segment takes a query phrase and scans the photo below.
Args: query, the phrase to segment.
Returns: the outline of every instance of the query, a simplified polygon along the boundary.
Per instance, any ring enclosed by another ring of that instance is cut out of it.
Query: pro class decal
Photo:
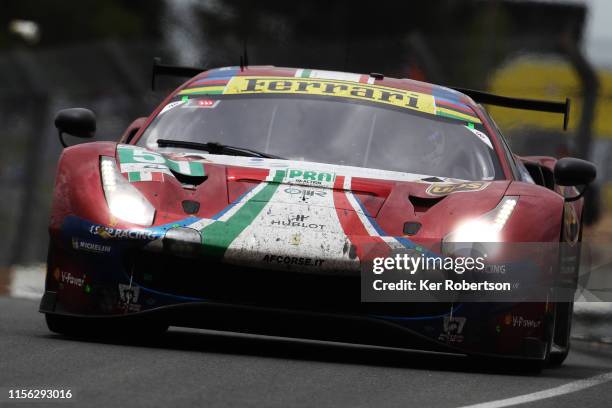
[[[486,188],[490,184],[489,182],[476,181],[470,182],[448,184],[434,183],[429,186],[426,191],[429,194],[435,196],[445,196],[452,193],[463,192],[469,192],[480,191]]]

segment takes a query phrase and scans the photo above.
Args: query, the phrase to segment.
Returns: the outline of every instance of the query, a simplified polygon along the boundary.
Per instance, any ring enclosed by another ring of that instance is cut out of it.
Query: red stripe
[[[367,85],[368,81],[369,76],[367,75],[361,75],[359,81],[361,83],[366,83]]]
[[[163,177],[163,173],[159,172],[152,172],[152,181],[159,181],[163,182],[164,181]]]
[[[475,116],[475,112],[468,107],[467,107],[455,104],[449,102],[436,100],[436,106],[438,106],[455,110],[457,110],[470,115],[471,116]]]
[[[356,252],[359,259],[364,260],[366,253],[370,258],[373,254],[372,250],[375,244],[384,244],[384,248],[388,248],[381,237],[374,236],[370,236],[358,215],[354,210],[350,210],[352,207],[346,196],[347,192],[344,189],[344,182],[345,176],[337,176],[334,185],[333,194],[334,204],[339,221],[343,231],[350,241],[352,245],[356,248]]]
[[[199,85],[197,86],[206,85],[214,86],[221,85],[225,85],[230,81],[226,80],[222,80],[206,79],[207,80],[202,80],[194,82],[189,86]]]

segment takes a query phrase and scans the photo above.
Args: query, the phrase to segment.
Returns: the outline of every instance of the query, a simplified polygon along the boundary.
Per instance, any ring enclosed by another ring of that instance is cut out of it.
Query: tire
[[[573,300],[569,302],[559,302],[555,303],[554,333],[550,346],[550,351],[548,359],[548,365],[554,367],[562,365],[569,353],[571,340],[571,330],[573,314],[574,304]],[[583,224],[584,210],[580,218],[581,221],[579,226],[578,245],[582,243]],[[575,274],[576,284],[578,278],[581,255],[579,250]]]
[[[60,334],[76,334],[80,331],[77,319],[65,316],[49,314],[47,313],[45,316],[46,323],[49,330],[55,333]]]
[[[555,331],[552,344],[556,347],[550,352],[548,362],[549,366],[559,366],[564,362],[568,355],[570,350],[571,328],[574,302],[560,302],[555,305],[556,309],[555,316]]]

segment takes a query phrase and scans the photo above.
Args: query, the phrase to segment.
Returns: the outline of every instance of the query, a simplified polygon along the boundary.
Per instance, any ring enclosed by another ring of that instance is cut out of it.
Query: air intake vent
[[[207,177],[206,175],[202,176],[194,176],[186,175],[176,172],[171,169],[171,171],[175,178],[186,188],[194,187],[199,185],[206,181]]]
[[[445,196],[440,197],[436,197],[426,198],[409,195],[409,200],[413,206],[415,214],[419,215],[428,211],[432,207],[434,206],[445,198]]]
[[[198,202],[191,200],[184,200],[183,202],[182,200],[182,205],[183,209],[186,214],[196,214],[199,210],[200,206],[199,202]]]

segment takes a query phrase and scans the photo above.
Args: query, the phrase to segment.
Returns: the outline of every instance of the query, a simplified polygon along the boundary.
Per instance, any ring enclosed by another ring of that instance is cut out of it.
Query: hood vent
[[[207,179],[207,175],[201,176],[196,176],[186,175],[173,171],[171,168],[170,170],[173,175],[182,185],[182,187],[192,189],[203,183]]]
[[[445,198],[445,196],[439,197],[430,197],[426,198],[409,195],[409,200],[414,208],[415,215],[420,215],[426,212]]]

